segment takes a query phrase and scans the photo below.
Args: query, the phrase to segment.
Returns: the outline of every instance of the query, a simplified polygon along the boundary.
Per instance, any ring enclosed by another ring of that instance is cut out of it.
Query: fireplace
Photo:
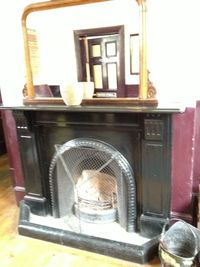
[[[164,225],[170,216],[171,178],[171,116],[176,110],[154,108],[108,107],[75,107],[55,106],[35,107],[28,106],[21,108],[15,108],[13,112],[16,122],[25,181],[26,193],[20,207],[19,233],[25,235],[73,247],[141,263],[148,261],[156,255],[159,236]]]
[[[90,228],[92,223],[97,226],[93,228],[98,236],[98,230],[105,228],[104,238],[111,233],[105,229],[110,226],[117,231],[119,227],[118,224],[128,232],[134,232],[136,228],[136,191],[134,175],[131,167],[128,162],[118,150],[104,142],[90,138],[78,138],[69,141],[57,148],[56,145],[56,152],[51,161],[49,175],[51,199],[52,203],[52,210],[54,217],[66,217],[66,224],[71,228],[78,228],[78,232],[87,233],[91,235]]]

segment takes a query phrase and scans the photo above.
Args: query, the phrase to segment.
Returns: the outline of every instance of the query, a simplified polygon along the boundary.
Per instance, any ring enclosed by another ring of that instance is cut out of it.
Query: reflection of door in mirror
[[[105,98],[114,97],[125,96],[124,89],[124,79],[125,81],[124,72],[124,49],[122,49],[124,40],[124,36],[120,30],[116,32],[116,27],[111,28],[97,29],[89,30],[75,31],[75,35],[76,53],[78,69],[78,77],[79,81],[93,81],[95,86],[95,96],[98,97],[107,97]],[[78,43],[77,40],[77,35],[78,37]]]
[[[89,53],[89,63],[90,67],[91,79],[93,79],[95,86],[95,90],[96,96],[111,97],[116,97],[118,93],[116,93],[118,86],[118,79],[120,79],[119,62],[119,52],[118,48],[119,38],[117,34],[113,36],[105,36],[100,38],[88,39]]]

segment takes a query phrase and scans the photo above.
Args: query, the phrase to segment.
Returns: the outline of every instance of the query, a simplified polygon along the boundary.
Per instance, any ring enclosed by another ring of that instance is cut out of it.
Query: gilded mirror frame
[[[26,82],[27,96],[24,100],[24,104],[34,104],[40,103],[57,104],[59,103],[58,99],[54,98],[37,98],[36,102],[34,83],[33,85],[33,77],[31,65],[31,58],[28,41],[28,37],[27,18],[30,13],[35,12],[66,7],[95,3],[106,2],[112,0],[53,0],[49,1],[34,3],[26,6],[23,12],[21,20],[22,22],[22,27],[24,42],[25,63],[26,67]],[[146,15],[147,9],[146,4],[146,0],[132,0],[137,1],[139,8],[140,15],[139,44],[139,68],[140,72],[139,91],[138,97],[136,103],[137,105],[139,102],[138,100],[144,101],[148,100],[152,100],[152,105],[158,104],[155,98],[155,94],[149,95],[148,91],[149,87],[148,75],[147,64],[147,49],[146,26]],[[121,100],[119,99],[115,99],[114,103]],[[111,98],[108,103],[112,102]],[[94,103],[98,102],[97,99]],[[129,102],[131,101],[129,98]]]

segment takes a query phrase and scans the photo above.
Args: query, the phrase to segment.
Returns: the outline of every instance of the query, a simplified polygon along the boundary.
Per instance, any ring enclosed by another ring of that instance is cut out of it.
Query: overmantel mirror
[[[24,90],[24,104],[64,104],[60,92],[61,87],[68,84],[90,82],[94,83],[94,93],[91,99],[84,98],[81,103],[86,105],[91,104],[122,104],[145,105],[157,105],[157,101],[155,97],[156,91],[151,82],[149,83],[147,63],[146,17],[147,9],[145,0],[69,0],[51,0],[53,1],[40,2],[31,4],[25,7],[22,17],[22,25],[24,40],[24,45],[26,69],[26,82]],[[138,68],[138,73],[130,71],[133,67]]]

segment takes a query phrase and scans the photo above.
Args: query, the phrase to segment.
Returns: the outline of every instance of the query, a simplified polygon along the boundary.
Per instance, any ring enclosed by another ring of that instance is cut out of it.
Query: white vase
[[[94,82],[82,82],[84,90],[83,97],[85,99],[89,99],[93,98],[94,92]]]
[[[77,83],[65,85],[60,87],[60,92],[63,100],[66,105],[80,105],[82,101],[83,97],[84,89],[82,84],[78,82]]]

